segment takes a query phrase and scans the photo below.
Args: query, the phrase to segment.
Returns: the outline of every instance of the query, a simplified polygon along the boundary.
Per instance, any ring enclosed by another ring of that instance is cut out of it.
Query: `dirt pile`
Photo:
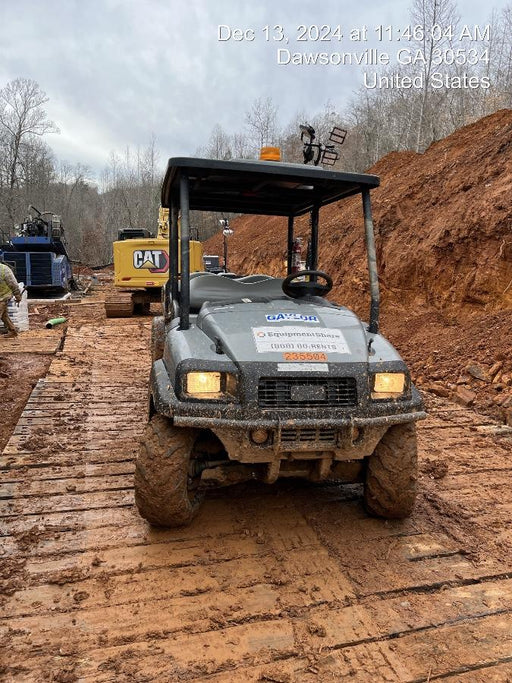
[[[417,386],[438,396],[452,399],[464,406],[475,407],[478,411],[491,415],[512,426],[512,363],[510,337],[512,326],[512,311],[504,311],[490,314],[484,311],[475,311],[458,319],[452,315],[433,310],[424,310],[416,315],[404,309],[398,312],[395,306],[383,315],[383,330],[408,363]]]
[[[421,301],[439,308],[450,305],[479,304],[498,308],[512,306],[512,110],[503,110],[461,129],[433,145],[423,155],[410,152],[390,153],[368,171],[381,177],[381,186],[372,193],[380,278],[385,300]],[[367,279],[360,198],[323,208],[321,213],[320,266],[335,277],[334,295],[354,308],[366,303]],[[230,267],[235,270],[251,271],[261,269],[263,264],[277,274],[282,274],[285,255],[286,219],[248,216],[234,222],[234,235],[229,238]],[[205,244],[207,253],[222,253],[222,234],[217,234]],[[307,218],[299,220],[298,234],[306,234]]]
[[[433,145],[423,155],[410,152],[390,153],[368,171],[380,176],[381,184],[372,194],[383,313],[383,329],[411,364],[420,385],[431,388],[434,383],[441,383],[445,393],[504,417],[500,399],[506,402],[512,391],[508,382],[512,367],[510,363],[510,315],[504,318],[504,311],[512,308],[512,110],[502,110],[463,128]],[[369,295],[360,198],[356,198],[321,209],[319,267],[331,274],[334,280],[332,299],[351,307],[366,320],[368,316]],[[229,242],[230,269],[243,272],[270,272],[276,275],[284,275],[286,239],[286,219],[248,216],[233,222],[234,233]],[[473,377],[464,369],[473,364],[481,364],[487,373],[501,360],[504,364],[495,383]],[[222,253],[222,234],[217,234],[205,244],[207,253]],[[306,236],[308,218],[298,220],[297,234]],[[477,395],[473,398],[459,389],[460,385]]]

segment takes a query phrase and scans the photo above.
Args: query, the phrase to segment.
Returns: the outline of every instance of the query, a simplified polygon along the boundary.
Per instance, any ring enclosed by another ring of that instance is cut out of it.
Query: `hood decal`
[[[267,322],[274,322],[291,321],[307,323],[319,323],[319,318],[315,315],[311,315],[299,313],[292,313],[280,312],[273,314],[266,314],[265,317]]]
[[[341,330],[333,328],[312,328],[295,326],[277,327],[263,326],[265,327],[253,327],[252,331],[257,353],[287,352],[315,352],[349,354],[350,350]]]

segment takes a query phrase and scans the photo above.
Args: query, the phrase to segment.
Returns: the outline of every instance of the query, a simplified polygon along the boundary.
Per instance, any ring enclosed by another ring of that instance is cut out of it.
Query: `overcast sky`
[[[277,48],[304,52],[361,51],[376,44],[374,29],[378,24],[402,27],[408,24],[410,0],[386,0],[363,2],[284,0],[97,0],[0,0],[0,87],[16,77],[34,78],[49,97],[47,111],[60,128],[60,134],[46,137],[58,158],[87,164],[97,174],[106,163],[110,152],[146,144],[154,133],[163,166],[169,156],[193,154],[198,147],[205,144],[215,123],[220,123],[228,133],[243,129],[245,113],[256,98],[270,96],[279,107],[279,123],[286,124],[298,110],[315,113],[328,101],[341,110],[361,83],[361,67],[309,66],[277,65]],[[342,42],[296,42],[298,25],[342,25]],[[505,0],[494,0],[491,6],[478,0],[458,3],[462,23],[485,25],[492,7],[503,8]],[[218,41],[218,25],[255,30],[255,41]],[[265,41],[264,26],[282,25],[287,35],[282,42]],[[368,25],[370,42],[348,42],[347,30]],[[381,44],[380,48],[396,52],[397,45]]]

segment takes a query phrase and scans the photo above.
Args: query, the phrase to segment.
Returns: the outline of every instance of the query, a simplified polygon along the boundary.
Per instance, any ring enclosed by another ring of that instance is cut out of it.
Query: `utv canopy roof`
[[[170,159],[162,187],[161,203],[163,207],[170,207],[172,198],[179,207],[180,177],[186,174],[189,178],[189,209],[196,210],[271,215],[298,216],[306,213],[316,206],[323,206],[379,185],[379,178],[373,175],[337,172],[304,165],[262,161],[226,161],[180,157]]]

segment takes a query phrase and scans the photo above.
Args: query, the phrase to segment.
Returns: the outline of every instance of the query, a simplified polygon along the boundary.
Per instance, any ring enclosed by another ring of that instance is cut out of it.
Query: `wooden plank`
[[[208,611],[223,594],[232,606],[234,591],[244,589],[247,600],[237,599],[237,612],[243,608],[245,618],[286,609],[343,601],[352,596],[349,584],[333,567],[324,550],[312,563],[307,576],[300,582],[294,581],[296,567],[310,557],[304,550],[296,550],[278,559],[272,554],[260,555],[257,562],[247,562],[246,558],[229,559],[214,566],[177,567],[172,570],[172,582],[168,581],[169,571],[165,568],[116,575],[107,583],[102,575],[62,585],[44,584],[29,586],[7,598],[4,612],[9,615],[8,620],[30,617],[43,613],[105,609],[137,604],[148,609],[157,608],[161,611],[171,608],[173,619],[176,615],[175,609],[187,608],[193,611],[201,606]],[[172,626],[159,623],[160,628],[177,630],[187,628],[186,614],[182,614],[181,621]],[[263,594],[272,599],[271,605],[263,599],[259,602],[254,600],[254,594],[263,586]],[[76,598],[78,593],[81,597],[79,607]],[[232,618],[240,621],[239,616]]]
[[[29,523],[18,520],[10,526],[5,525],[3,529],[13,538],[6,536],[2,542],[6,555],[11,554],[17,549],[23,557],[43,558],[60,557],[74,553],[99,552],[113,548],[164,543],[169,544],[202,540],[217,536],[223,540],[229,538],[236,539],[245,536],[243,528],[229,517],[228,510],[221,514],[223,507],[218,505],[207,505],[207,514],[200,515],[199,522],[185,528],[169,530],[151,528],[132,508],[132,514],[121,515],[120,510],[110,509],[94,527],[85,525],[81,516],[61,515],[55,514],[33,519]],[[300,529],[290,526],[283,529],[286,536],[285,544],[278,538],[263,544],[260,539],[259,545],[284,550],[289,554],[305,547],[314,546],[317,540],[308,527]],[[325,552],[322,547],[319,551],[325,562]],[[219,516],[214,520],[210,519],[213,512]],[[302,569],[299,565],[295,570],[298,575]],[[316,558],[309,565],[314,566]],[[115,524],[116,520],[120,520],[120,524]]]
[[[59,451],[55,453],[36,451],[26,452],[9,449],[9,452],[5,451],[5,455],[0,457],[0,470],[7,470],[6,475],[8,481],[11,476],[17,476],[14,472],[18,469],[33,469],[41,471],[47,467],[59,466],[64,467],[95,465],[133,461],[138,451],[138,445],[131,440],[129,444],[121,442],[112,445],[111,449],[93,447],[89,450],[67,449],[65,453]]]
[[[32,498],[12,500],[5,501],[0,508],[0,517],[9,517],[21,515],[36,515],[52,511],[75,511],[93,508],[106,508],[133,504],[133,486],[120,490],[116,490],[96,492],[85,495],[80,494],[52,495],[42,499]]]
[[[150,670],[148,665],[158,651],[158,662],[152,661],[151,666],[157,679],[164,672],[164,680],[177,680],[186,672],[203,676],[210,671],[229,668],[236,659],[243,661],[256,657],[261,661],[270,661],[277,657],[283,658],[293,653],[295,647],[292,622],[283,620],[276,621],[270,620],[206,633],[190,634],[158,641],[157,648],[152,638],[145,644],[139,643],[110,648],[102,646],[88,651],[86,660],[76,660],[75,676],[80,679],[91,678],[95,681],[102,670],[107,679],[118,679],[119,668],[117,662],[132,660],[138,662],[134,671]],[[17,666],[17,671],[22,675],[26,672],[38,672],[53,676],[61,667],[69,662],[69,655],[75,650],[61,641],[60,651],[43,644],[43,655],[38,655],[38,649],[32,648],[32,658],[20,664],[19,653],[11,647],[7,653],[9,666]],[[88,631],[87,621],[80,619],[73,621],[68,618],[68,628],[62,631],[73,644],[79,633]],[[189,661],[191,652],[195,653],[195,664]],[[155,624],[154,632],[159,630]]]
[[[139,435],[137,427],[133,427],[111,430],[86,430],[86,442],[82,431],[73,430],[60,434],[36,434],[36,438],[32,438],[27,434],[13,434],[4,450],[4,455],[14,454],[18,452],[37,452],[42,451],[46,448],[60,452],[65,456],[69,449],[76,450],[96,450],[103,449],[107,450],[111,447],[118,447],[123,443],[129,446],[133,446],[135,437]]]
[[[133,474],[117,474],[111,473],[107,476],[103,475],[97,476],[88,475],[72,479],[58,479],[42,480],[35,478],[27,478],[19,482],[4,482],[0,494],[0,501],[15,499],[17,503],[31,505],[26,499],[64,495],[68,493],[79,494],[91,494],[95,492],[103,491],[129,489],[133,488]]]
[[[96,478],[101,477],[106,478],[120,474],[133,475],[134,467],[134,459],[125,459],[113,463],[106,455],[107,462],[95,463],[85,462],[81,464],[61,465],[53,465],[26,467],[20,464],[16,467],[12,467],[2,474],[2,483],[12,483],[39,482],[57,480],[72,484],[74,479],[81,479],[90,477]],[[26,491],[21,493],[26,496]]]
[[[393,644],[393,652],[399,657],[410,672],[410,680],[424,680],[461,673],[476,668],[477,670],[486,664],[491,665],[500,663],[500,660],[512,660],[512,642],[511,613],[505,612],[480,619],[466,620],[459,624],[430,630],[426,633],[411,634],[395,640]]]
[[[87,406],[80,403],[68,403],[60,401],[50,401],[46,402],[27,402],[22,419],[39,418],[45,418],[54,419],[92,416],[91,417],[111,415],[128,416],[134,414],[134,402],[120,402],[113,405],[107,401],[87,401]],[[141,409],[137,412],[144,412]]]
[[[207,680],[216,683],[254,683],[264,681],[313,683],[327,681],[350,681],[350,683],[364,683],[382,681],[389,683],[405,683],[407,674],[394,659],[386,643],[364,643],[356,649],[351,648],[325,653],[322,648],[317,652],[309,653],[305,656],[291,656],[285,659],[281,658],[265,664],[245,666],[245,662],[237,662],[229,669],[208,675]],[[96,679],[100,682],[109,680],[101,670]],[[163,664],[161,669],[163,676],[170,670],[170,665],[165,669]],[[202,680],[200,676],[193,680]]]
[[[17,337],[11,338],[6,338],[0,335],[0,353],[5,354],[21,353],[23,354],[28,353],[32,355],[53,355],[58,351],[61,344],[64,332],[59,330],[29,330],[25,332],[21,332]]]
[[[185,566],[217,564],[237,557],[260,556],[268,554],[268,550],[254,538],[248,537],[241,544],[240,539],[227,537],[220,542],[216,539],[202,539],[184,542],[177,545],[164,543],[160,544],[129,546],[118,548],[107,548],[100,552],[88,551],[75,555],[63,556],[59,558],[30,558],[25,566],[29,581],[37,580],[38,583],[61,583],[82,579],[86,576],[129,573],[160,567],[167,567],[169,571],[173,568]],[[100,563],[96,564],[99,556]]]
[[[118,429],[134,429],[134,419],[143,417],[145,411],[142,405],[139,410],[133,410],[129,413],[119,415],[114,412],[111,416],[107,414],[85,414],[77,416],[62,416],[56,417],[46,416],[42,417],[22,416],[18,422],[13,434],[34,433],[41,433],[41,429],[51,433],[58,429],[59,433],[65,432],[69,430],[73,431],[77,429],[85,430],[98,428],[106,431],[110,431]]]
[[[443,677],[445,680],[452,681],[456,680],[459,683],[509,683],[512,679],[512,660],[505,663],[497,663],[493,662],[484,664],[476,668],[474,667],[465,672],[457,672],[452,675],[448,674]]]
[[[78,512],[72,511],[52,511],[44,513],[25,516],[20,516],[0,519],[0,536],[4,538],[14,534],[18,538],[27,533],[31,546],[34,542],[34,529],[37,533],[35,539],[39,537],[42,544],[46,539],[45,533],[47,529],[56,533],[60,529],[78,532],[86,529],[91,531],[93,537],[97,528],[114,525],[118,528],[132,525],[136,528],[143,523],[134,506],[126,506],[83,510]]]

